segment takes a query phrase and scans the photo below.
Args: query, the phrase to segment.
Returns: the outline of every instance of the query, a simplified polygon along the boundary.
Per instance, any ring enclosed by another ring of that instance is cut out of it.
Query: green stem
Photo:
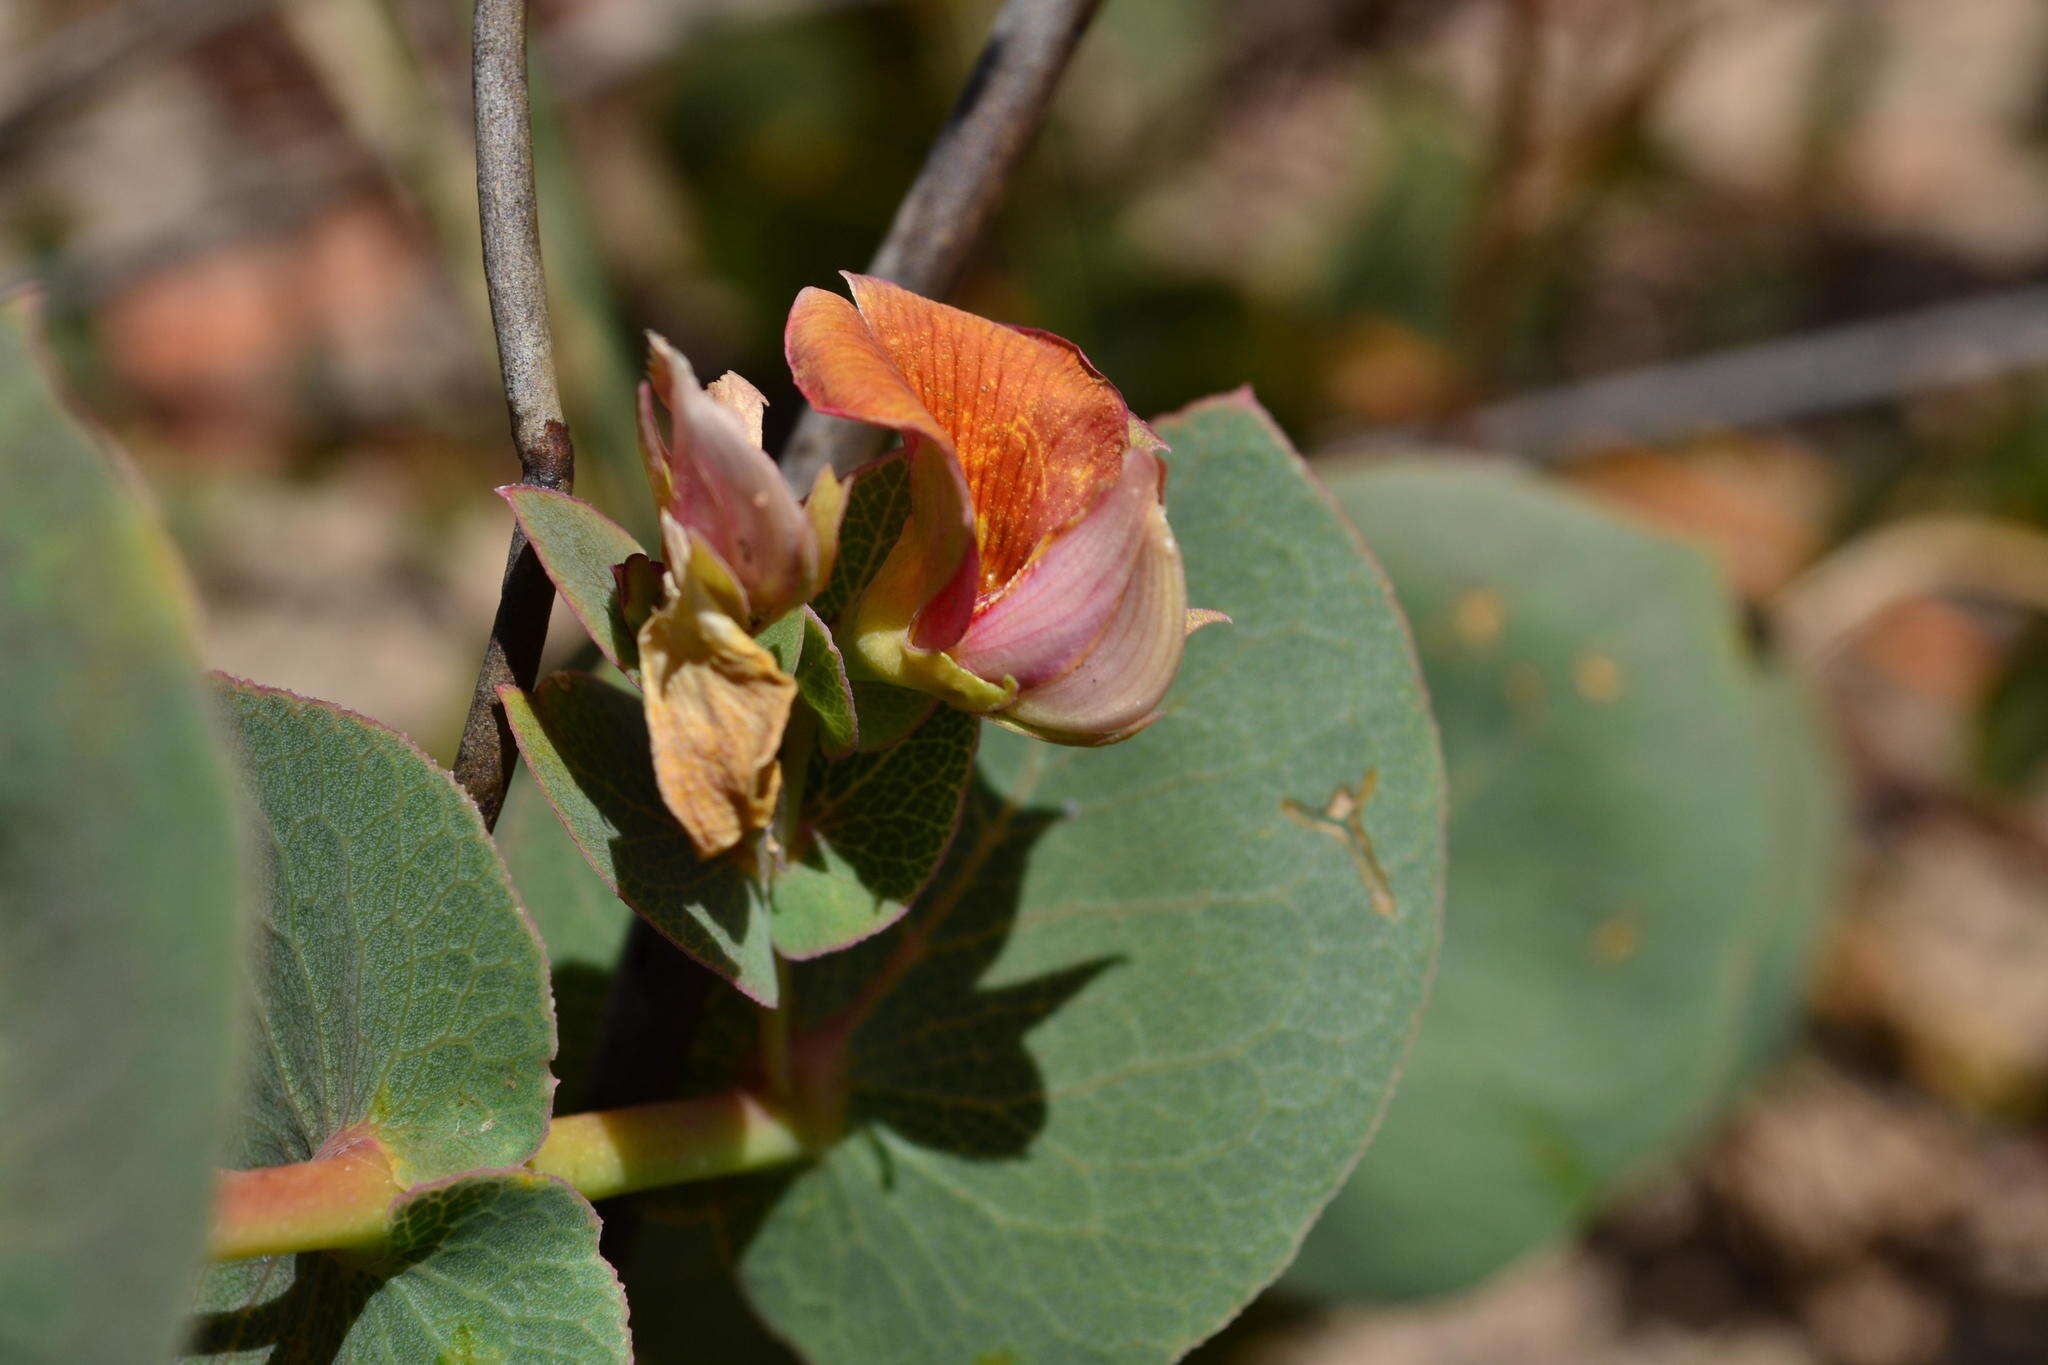
[[[592,1200],[764,1168],[799,1159],[805,1148],[789,1120],[754,1097],[737,1091],[708,1097],[643,1105],[558,1118],[525,1169],[563,1180]],[[227,1260],[319,1250],[375,1251],[387,1244],[397,1203],[407,1190],[393,1173],[388,1153],[371,1138],[339,1152],[294,1165],[223,1173],[208,1252],[215,1260]]]
[[[388,1231],[392,1201],[402,1192],[382,1145],[371,1139],[305,1163],[222,1174],[208,1250],[213,1259],[228,1260],[313,1249],[370,1250],[380,1245]]]
[[[782,794],[775,816],[773,833],[780,848],[780,860],[795,860],[805,851],[799,845],[805,834],[802,817],[811,761],[816,744],[817,717],[808,704],[799,700],[792,708],[778,755],[782,773]]]
[[[779,752],[783,788],[771,830],[778,850],[764,873],[769,889],[785,864],[804,855],[801,843],[806,836],[802,816],[810,767],[816,743],[817,717],[808,705],[798,700],[792,709]],[[775,959],[778,988],[778,1006],[760,1010],[760,1036],[761,1060],[768,1093],[779,1103],[791,1102],[794,1086],[791,1031],[794,1008],[789,962],[778,952]]]
[[[785,1117],[748,1094],[736,1091],[705,1098],[662,1102],[571,1116],[556,1120],[546,1141],[527,1165],[538,1173],[559,1177],[593,1200],[675,1184],[714,1178],[793,1161],[803,1154],[803,1143]]]

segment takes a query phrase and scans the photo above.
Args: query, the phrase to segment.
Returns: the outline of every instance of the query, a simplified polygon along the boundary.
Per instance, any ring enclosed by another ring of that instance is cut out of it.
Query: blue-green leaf
[[[200,1254],[218,1146],[230,1097],[244,885],[238,868],[230,774],[209,728],[182,571],[133,479],[59,403],[45,380],[23,300],[0,305],[0,863],[0,1219],[0,1360],[60,1363],[162,1359],[171,1348]]]

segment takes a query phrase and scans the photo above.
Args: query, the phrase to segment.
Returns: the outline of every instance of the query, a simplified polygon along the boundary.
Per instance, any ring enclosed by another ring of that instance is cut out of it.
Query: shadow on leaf
[[[1032,849],[1060,815],[1052,810],[1011,807],[977,771],[963,808],[959,834],[902,933],[885,935],[887,957],[869,982],[854,982],[856,990],[883,981],[888,987],[870,1002],[857,994],[849,1063],[849,1135],[855,1141],[867,1124],[882,1125],[913,1145],[972,1159],[996,1160],[1022,1158],[1045,1125],[1047,1106],[1043,1076],[1027,1045],[1028,1035],[1119,960],[1111,956],[1089,960],[1022,981],[991,987],[982,983],[1012,935]],[[808,983],[798,978],[800,1001]]]
[[[190,1353],[196,1358],[260,1351],[272,1353],[264,1358],[293,1365],[326,1365],[339,1357],[350,1329],[376,1291],[404,1266],[380,1266],[376,1273],[348,1264],[330,1253],[304,1253],[289,1258],[289,1279],[285,1278],[286,1257],[216,1267],[208,1276],[238,1280],[247,1306],[201,1314],[195,1320]]]
[[[1062,816],[1052,809],[1010,806],[978,771],[965,801],[957,837],[924,895],[903,920],[871,941],[795,968],[792,989],[801,1027],[814,1035],[850,1027],[844,1062],[849,1089],[846,1132],[839,1142],[872,1152],[881,1187],[894,1187],[891,1147],[907,1144],[957,1158],[986,1161],[1025,1160],[1049,1116],[1044,1076],[1029,1047],[1030,1034],[1120,961],[1116,956],[1092,959],[1014,983],[983,985],[1014,931],[1023,883],[1035,843]],[[731,1275],[767,1215],[802,1182],[802,1170],[784,1169],[663,1192],[642,1204],[649,1216],[627,1274],[641,1358],[666,1360],[710,1330],[721,1348],[711,1358],[776,1362],[794,1359],[754,1318]],[[744,1011],[727,1008],[705,1022],[694,1067],[699,1085],[713,1086],[750,1065],[754,1022]]]
[[[618,837],[609,843],[621,898],[667,938],[717,974],[729,980],[741,973],[740,963],[703,930],[708,925],[729,942],[743,942],[753,931],[754,902],[742,876],[728,864],[700,862],[678,825],[657,837]]]
[[[743,944],[756,935],[755,912],[742,876],[725,862],[703,863],[660,795],[653,768],[642,701],[636,693],[586,674],[561,672],[542,682],[527,701],[539,736],[522,731],[522,749],[544,793],[593,867],[625,902],[670,940],[722,977],[739,980],[746,971],[726,945]]]

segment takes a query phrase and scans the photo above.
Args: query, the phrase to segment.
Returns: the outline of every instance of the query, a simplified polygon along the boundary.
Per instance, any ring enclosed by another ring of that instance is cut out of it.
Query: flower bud
[[[638,555],[616,569],[622,611],[636,627],[645,710],[658,789],[700,855],[709,858],[733,849],[770,825],[780,790],[779,750],[797,688],[752,634],[815,596],[831,572],[844,505],[844,485],[828,471],[821,474],[808,499],[799,505],[761,444],[763,395],[735,373],[702,388],[684,357],[660,337],[650,334],[649,375],[638,391],[641,450],[659,514],[667,573]],[[659,416],[664,408],[670,423],[665,437]]]
[[[672,568],[689,564],[735,619],[755,630],[814,597],[830,573],[843,505],[843,484],[825,471],[801,506],[760,444],[765,399],[749,382],[731,372],[704,389],[685,358],[663,339],[651,333],[648,378],[639,389],[640,446],[661,521],[665,555]],[[666,408],[670,431],[665,439],[659,415]]]

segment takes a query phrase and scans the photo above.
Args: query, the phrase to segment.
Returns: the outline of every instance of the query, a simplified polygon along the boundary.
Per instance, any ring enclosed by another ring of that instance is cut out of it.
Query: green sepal
[[[844,660],[830,631],[808,606],[801,611],[805,635],[795,676],[801,697],[818,719],[818,743],[828,757],[841,757],[860,745],[860,728]]]
[[[808,959],[845,948],[893,924],[928,881],[953,837],[972,767],[980,722],[965,713],[942,708],[887,751],[829,759],[822,752],[812,758],[807,776],[798,858],[777,871],[770,891],[776,949],[790,959]]]
[[[633,536],[589,503],[555,490],[521,484],[497,489],[510,506],[556,588],[605,657],[629,677],[638,677],[637,626],[621,599],[614,568],[643,551]]]
[[[782,672],[794,676],[806,647],[805,612],[800,609],[789,612],[756,633],[755,638],[775,659],[777,666]]]

